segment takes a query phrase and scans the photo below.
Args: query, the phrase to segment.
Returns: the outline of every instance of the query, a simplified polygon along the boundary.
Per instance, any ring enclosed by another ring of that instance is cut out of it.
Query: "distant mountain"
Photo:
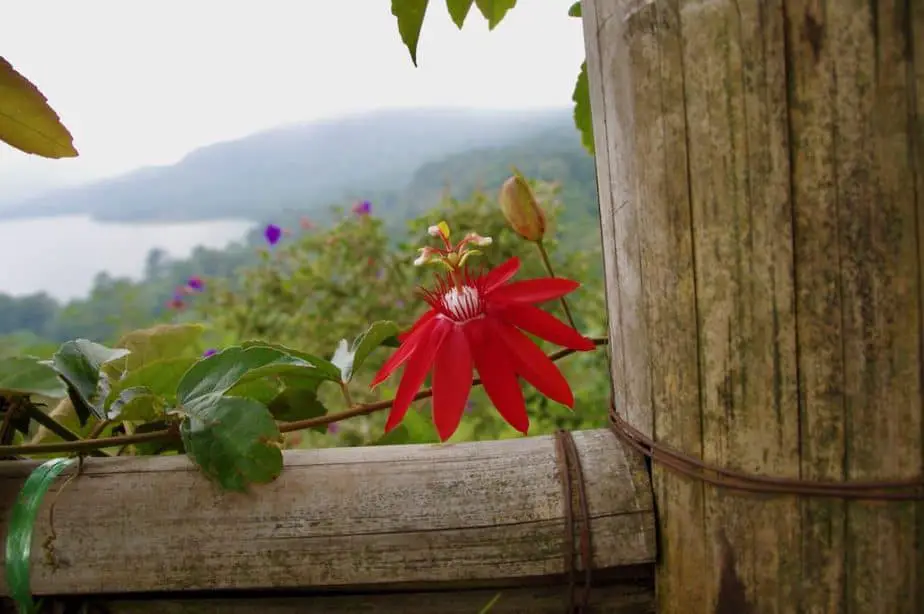
[[[568,109],[530,112],[444,109],[415,110],[390,110],[303,125],[283,127],[234,141],[216,144],[195,151],[173,166],[145,168],[122,176],[29,199],[0,210],[0,217],[31,217],[83,213],[105,220],[136,221],[179,221],[238,217],[263,221],[277,212],[322,209],[346,198],[367,193],[403,194],[407,189],[422,197],[440,182],[459,178],[439,175],[438,168],[464,167],[466,160],[478,161],[511,147],[541,166],[544,154],[529,141],[544,138],[556,147],[574,150],[580,146]],[[516,161],[494,160],[493,175]],[[590,157],[583,155],[592,179]]]

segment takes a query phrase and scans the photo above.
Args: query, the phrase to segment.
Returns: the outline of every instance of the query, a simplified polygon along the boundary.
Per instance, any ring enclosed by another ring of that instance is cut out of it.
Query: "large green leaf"
[[[205,474],[213,479],[226,490],[244,491],[250,483],[267,483],[278,477],[283,467],[281,447],[282,437],[271,414],[265,406],[250,399],[235,397],[205,397],[208,401],[201,401],[186,407],[187,419],[181,424],[181,434],[186,451],[190,458],[200,466]]]
[[[392,0],[392,13],[397,19],[399,32],[402,40],[409,50],[413,63],[417,67],[417,47],[421,30],[429,0]]]
[[[577,79],[573,93],[572,99],[574,103],[574,121],[577,128],[581,134],[583,145],[592,156],[595,152],[594,140],[587,70],[587,66],[586,61],[582,63],[580,72]]]
[[[177,387],[184,375],[199,359],[188,357],[174,357],[150,362],[141,367],[129,372],[120,380],[113,383],[105,405],[106,409],[110,409],[112,404],[121,392],[130,388],[143,387],[148,389],[154,394],[163,398],[166,403],[174,404]]]
[[[516,6],[516,0],[475,0],[476,5],[484,17],[488,20],[489,30],[493,30],[503,19],[509,11]]]
[[[44,95],[27,79],[15,70],[8,61],[0,56],[0,140],[24,152],[50,158],[76,157],[78,153],[73,144],[73,138],[48,103]]]
[[[474,0],[447,0],[447,8],[453,22],[460,29],[462,29],[465,20],[469,12]]]
[[[380,321],[374,323],[350,345],[344,338],[340,343],[330,362],[340,370],[340,378],[343,383],[348,383],[352,378],[353,373],[361,367],[373,350],[382,345],[386,340],[396,336],[400,329],[393,321]]]
[[[289,356],[300,359],[306,363],[315,367],[318,371],[313,375],[319,378],[336,382],[339,381],[340,370],[329,361],[314,355],[279,344],[261,341],[246,341],[241,344],[242,348],[247,349],[253,347],[260,347],[271,348]]]
[[[55,458],[40,465],[29,475],[19,493],[10,515],[7,531],[5,554],[5,565],[6,579],[10,595],[18,605],[21,614],[31,613],[35,611],[30,589],[30,560],[34,529],[39,508],[44,497],[59,474],[76,462],[77,458]]]
[[[66,394],[66,387],[52,367],[36,357],[26,356],[19,356],[0,359],[0,393],[6,392],[30,395],[38,395],[53,398],[63,398]]]
[[[568,14],[569,16],[578,18],[582,17],[582,8],[580,0],[574,2],[569,9]]]
[[[188,356],[191,350],[196,348],[198,342],[205,329],[201,324],[187,323],[185,324],[162,324],[129,332],[122,336],[116,347],[128,349],[131,353],[122,360],[111,363],[107,367],[114,366],[123,371],[130,372],[152,362],[173,358]]]
[[[84,424],[91,414],[102,420],[106,419],[104,407],[104,402],[109,393],[108,378],[101,373],[102,365],[125,356],[130,352],[125,349],[114,349],[83,339],[66,342],[57,350],[48,364],[64,379],[68,386],[68,393],[81,424]]]

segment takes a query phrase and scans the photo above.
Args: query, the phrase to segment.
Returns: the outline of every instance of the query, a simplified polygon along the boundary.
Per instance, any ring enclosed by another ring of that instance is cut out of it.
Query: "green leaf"
[[[185,357],[171,358],[150,362],[139,368],[129,372],[120,380],[113,384],[105,405],[106,409],[111,409],[112,404],[121,392],[130,388],[143,387],[149,389],[152,393],[161,397],[169,404],[174,404],[177,387],[184,375],[192,366],[198,362],[198,358]]]
[[[36,357],[28,356],[20,356],[0,359],[0,393],[6,392],[30,395],[38,395],[53,398],[63,398],[66,394],[66,388],[53,368]]]
[[[188,354],[191,348],[195,348],[205,329],[201,324],[187,323],[189,324],[163,324],[126,333],[115,346],[126,349],[132,352],[122,361],[116,361],[107,366],[117,366],[122,370],[130,372],[152,362],[172,358],[181,357]]]
[[[282,387],[277,377],[265,378],[245,381],[235,386],[228,391],[227,396],[242,397],[257,401],[264,405],[268,404],[279,394]],[[319,381],[316,379],[310,381]]]
[[[462,29],[465,20],[469,12],[474,0],[447,0],[447,8],[452,20],[459,29]]]
[[[102,420],[106,418],[103,403],[109,393],[108,379],[101,372],[102,365],[125,356],[130,352],[124,349],[112,349],[84,339],[65,342],[55,353],[49,363],[68,385],[68,393],[81,424],[85,424],[91,414]]]
[[[386,445],[435,443],[440,442],[435,429],[427,418],[419,411],[412,410],[408,412],[400,425],[374,442],[373,445]]]
[[[331,361],[340,371],[341,382],[347,383],[351,380],[354,372],[359,369],[371,353],[385,341],[396,336],[400,329],[393,321],[378,321],[373,324],[350,345],[344,338],[338,346]]]
[[[582,17],[582,8],[580,0],[578,0],[569,8],[568,15],[572,17],[576,17],[578,18]]]
[[[479,612],[479,614],[487,614],[490,612],[500,599],[502,595],[499,591]]]
[[[271,414],[265,406],[250,399],[235,397],[207,397],[207,399],[185,408],[187,415],[180,428],[182,439],[188,456],[199,465],[205,474],[216,481],[226,490],[244,491],[250,483],[267,483],[278,477],[283,467],[281,444],[282,437]]]
[[[577,128],[580,131],[583,145],[592,156],[595,152],[592,120],[587,69],[586,61],[581,64],[581,69],[576,82],[573,94],[572,99],[575,104],[574,109],[574,121]]]
[[[417,47],[421,30],[429,0],[392,0],[392,13],[397,19],[399,32],[402,40],[409,50],[413,63],[417,67]]]
[[[516,0],[475,0],[476,5],[484,17],[488,20],[489,30],[493,30],[503,19],[509,11],[516,6]]]
[[[112,404],[108,410],[109,418],[125,421],[134,421],[145,422],[163,417],[166,404],[163,397],[152,392],[149,388],[142,386],[137,386],[123,390]]]
[[[269,403],[268,408],[275,419],[287,422],[321,417],[327,414],[327,409],[318,398],[318,386],[321,382],[316,380],[314,385],[307,383],[296,386],[287,386]],[[312,429],[323,433],[327,431],[327,426],[323,425]]]
[[[29,476],[21,489],[11,512],[7,532],[5,556],[6,579],[10,595],[18,605],[21,613],[30,613],[35,611],[30,588],[30,560],[34,529],[39,508],[44,497],[58,475],[67,468],[77,462],[77,458],[57,458],[48,461],[37,467]]]
[[[253,347],[264,347],[274,349],[284,354],[300,359],[306,363],[314,366],[318,371],[316,375],[321,378],[330,381],[339,382],[340,374],[340,370],[329,361],[314,355],[279,344],[260,341],[246,341],[241,344],[242,348],[247,349]]]
[[[73,144],[73,137],[60,121],[58,116],[48,103],[44,95],[27,79],[15,70],[4,58],[0,57],[0,140],[24,152],[48,158],[77,157],[78,153]]]

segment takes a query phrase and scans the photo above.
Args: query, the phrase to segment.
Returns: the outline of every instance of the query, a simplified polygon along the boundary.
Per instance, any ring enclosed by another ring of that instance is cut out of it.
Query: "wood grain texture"
[[[270,614],[476,614],[500,592],[501,597],[490,610],[491,614],[562,614],[567,604],[565,586],[545,586],[539,587],[492,590],[392,593],[379,593],[364,595],[340,595],[274,598],[251,598],[144,600],[93,600],[108,614],[250,614],[257,612]],[[590,604],[593,614],[654,614],[653,586],[629,586],[611,585],[598,587],[592,592]]]
[[[845,0],[583,0],[585,31],[599,174],[619,178],[599,183],[608,284],[611,343],[643,350],[613,364],[616,397],[630,422],[660,441],[721,466],[769,475],[832,480],[910,478],[922,473],[922,399],[924,291],[922,275],[924,156],[924,3]],[[920,504],[876,504],[743,496],[715,490],[654,467],[653,476],[661,548],[657,579],[660,613],[915,613],[924,611],[924,509]]]
[[[41,546],[49,533],[48,512],[63,477],[43,502],[33,543],[32,588],[35,594],[94,594],[157,591],[288,588],[423,586],[458,587],[493,586],[541,577],[561,579],[564,530],[562,492],[552,437],[447,445],[393,446],[285,452],[286,467],[279,479],[248,494],[221,493],[183,457],[88,459],[83,474],[59,491],[54,514],[56,570],[46,561]],[[608,430],[574,432],[584,470],[591,516],[594,567],[605,569],[653,562],[655,550],[651,492],[643,462],[632,451],[626,452]],[[34,462],[0,462],[0,517],[5,527],[14,498]],[[8,594],[5,579],[0,579],[0,594]]]

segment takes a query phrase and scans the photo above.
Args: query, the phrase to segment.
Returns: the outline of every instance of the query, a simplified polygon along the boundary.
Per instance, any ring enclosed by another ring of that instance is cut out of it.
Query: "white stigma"
[[[492,237],[484,237],[477,234],[477,233],[472,232],[467,235],[467,239],[473,243],[477,246],[481,247],[490,246],[493,242]]]
[[[476,288],[469,286],[464,286],[460,289],[454,287],[444,294],[442,298],[442,304],[444,308],[455,320],[460,322],[468,320],[480,315],[481,308],[480,295]]]
[[[433,225],[428,227],[428,233],[430,236],[437,237],[437,238],[442,237],[442,233],[437,225]]]

